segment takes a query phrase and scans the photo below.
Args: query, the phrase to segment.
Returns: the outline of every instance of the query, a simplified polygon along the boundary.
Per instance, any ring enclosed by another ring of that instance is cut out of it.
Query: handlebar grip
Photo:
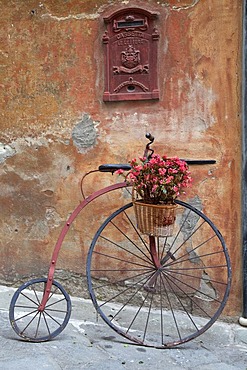
[[[150,134],[152,133],[147,133],[146,136],[146,138],[150,140],[152,143],[154,141],[154,137]]]
[[[216,164],[216,160],[211,159],[207,159],[203,160],[205,159],[200,160],[200,159],[195,160],[194,158],[193,160],[187,159],[182,159],[189,165],[203,165],[212,164]]]

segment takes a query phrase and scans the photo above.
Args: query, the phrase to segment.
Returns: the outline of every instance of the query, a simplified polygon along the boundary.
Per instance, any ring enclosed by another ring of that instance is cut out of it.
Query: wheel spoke
[[[210,266],[212,265],[207,266],[203,266],[203,268],[201,267],[189,267],[191,268],[184,267],[178,268],[172,269],[174,268],[169,268],[169,271],[177,271],[175,270],[183,271],[200,270],[214,269],[221,268],[226,268],[227,266],[227,264],[223,264],[225,265],[218,265]]]
[[[37,306],[39,306],[40,302],[38,301],[36,302],[27,295],[22,292],[21,291],[21,295],[25,297],[25,298],[33,303]]]
[[[45,306],[46,310],[50,307],[54,305],[57,305],[62,302],[65,301],[65,298],[64,298],[57,300],[57,301]]]
[[[150,293],[151,297],[149,304],[148,312],[145,324],[145,326],[142,340],[145,341],[146,336],[149,322],[150,318],[151,308],[152,306],[154,293]],[[156,287],[156,284],[155,285]]]
[[[207,317],[211,318],[211,317],[206,310],[203,309],[189,294],[187,294],[185,290],[184,290],[177,284],[167,276],[166,277],[167,281],[174,294],[175,294],[177,299],[178,299],[181,304],[182,306],[182,304],[178,295],[173,288],[172,289],[171,282],[177,288],[192,302],[200,309],[200,311],[204,313]]]
[[[152,272],[153,274],[153,270],[148,270],[150,271],[140,273],[138,274],[132,275],[128,277],[128,281],[129,279],[130,281],[144,275],[146,276],[148,274],[149,278]],[[98,289],[102,288],[107,287],[112,284],[113,284],[111,281],[101,281],[100,279],[101,284],[99,286],[95,281],[94,288],[95,290]],[[114,284],[123,286],[126,282],[126,278],[118,280],[114,280]],[[136,279],[134,284],[133,282],[133,285],[136,285]],[[95,270],[91,270],[94,271],[95,271]],[[98,270],[96,270],[97,271],[98,273]],[[104,269],[103,271],[105,271]],[[118,269],[117,271],[119,271]]]
[[[51,337],[51,334],[50,329],[45,316],[45,312],[43,310],[42,314],[45,324],[46,327],[48,332],[49,337]]]
[[[184,245],[192,238],[194,234],[196,234],[199,229],[200,231],[200,229],[205,223],[205,221],[204,221],[195,229],[194,229],[192,233],[184,240],[183,241],[175,250],[172,254],[174,255],[180,251],[178,250],[181,250]],[[170,249],[169,250],[170,252],[173,246],[174,244],[175,246],[175,239]],[[179,231],[180,234],[181,230],[181,228]],[[161,262],[162,264],[162,261]]]
[[[172,316],[175,326],[177,332],[180,340],[182,340],[181,334],[180,333],[179,326],[177,322],[175,313],[171,302],[170,297],[167,290],[166,285],[165,285],[163,280],[162,279],[162,283],[166,296],[170,309]]]
[[[36,290],[32,285],[31,288],[35,295],[36,299],[38,303],[38,305],[40,305],[40,301],[37,294]],[[43,291],[45,290],[45,286],[44,284]]]
[[[35,319],[38,314],[39,316],[39,312],[37,310],[34,316],[28,323],[21,332],[22,335],[26,330],[32,323]],[[24,317],[23,315],[22,320]],[[28,316],[27,314],[26,316]]]
[[[112,301],[115,301],[116,298],[123,294],[125,294],[132,289],[132,288],[138,286],[136,287],[134,292],[123,306],[124,307],[130,302],[137,293],[141,290],[148,280],[149,280],[150,276],[146,277],[145,275],[143,278],[138,281],[135,281],[131,286],[131,283],[128,287],[104,302],[99,306],[101,307],[108,303]],[[144,282],[143,284],[143,280],[145,280]],[[122,309],[119,311],[120,312]]]
[[[171,283],[173,283],[173,281],[168,281],[170,280],[166,278],[168,277],[163,275],[162,277],[165,278],[169,286],[169,287],[178,300],[180,304],[183,309],[183,310],[189,318],[193,324],[197,331],[199,331],[199,330],[195,322],[192,317],[192,316],[188,311],[182,301],[179,296],[173,288]],[[182,292],[187,295],[186,296],[190,298],[183,290]]]
[[[40,325],[41,316],[41,312],[40,311],[39,316],[37,326],[35,334],[35,338],[39,337],[38,336],[38,333]]]
[[[45,317],[45,314],[59,326],[61,326],[61,323],[59,322],[45,310],[41,313],[43,313],[46,324],[48,327],[47,321]]]
[[[178,282],[176,282],[167,275],[165,275],[166,280],[173,291],[174,295],[175,293],[180,302],[180,300],[179,296],[174,292],[176,291],[172,288],[172,284],[185,296],[199,308],[206,316],[210,317],[210,315],[193,299],[185,290],[181,288],[181,286],[176,283]],[[193,289],[195,292],[199,292],[206,297],[210,298],[212,300],[212,297],[194,288],[194,287],[187,284],[180,280],[178,280],[179,283]],[[217,298],[213,298],[213,300],[217,302],[221,302],[222,301],[215,299]]]
[[[170,270],[169,268],[169,271],[170,273],[178,275],[185,278],[193,278],[193,280],[204,280],[206,283],[208,280],[208,278],[206,277],[201,276],[197,276],[190,274],[185,273],[174,270]],[[217,280],[213,279],[210,278],[210,282],[213,283],[222,285],[227,286],[227,282]]]
[[[181,264],[183,262],[191,262],[196,261],[200,258],[201,261],[204,258],[202,257],[207,257],[223,253],[222,251],[217,251],[212,253],[200,254],[200,257],[197,256],[197,255],[193,257],[189,255],[188,257],[188,254],[190,253],[195,251],[195,249],[192,249],[189,253],[187,253],[187,257],[184,253],[184,255],[179,257],[180,258],[175,258],[174,261],[173,261],[169,263],[164,265],[165,267],[169,266],[173,266],[177,264]]]
[[[121,261],[123,262],[132,264],[137,266],[146,267],[146,265],[144,264],[139,263],[130,261],[127,259],[122,259],[108,254],[97,251],[94,251],[94,253],[108,258],[113,259],[117,261]],[[148,262],[146,261],[141,258],[139,258],[139,256],[134,255],[136,254],[130,253],[130,252],[126,250],[127,252],[141,260],[145,262]],[[122,248],[120,249],[124,250],[126,249]],[[149,262],[151,262],[150,260]]]
[[[150,257],[135,243],[115,224],[112,221],[111,223],[126,239],[135,247],[137,251],[142,252],[140,253],[146,257],[151,263],[152,261],[151,257]],[[150,251],[149,251],[147,246],[143,238],[142,239],[140,235],[140,238],[140,239],[145,247],[149,254],[150,256]],[[109,242],[113,243],[112,241]],[[140,234],[138,234],[139,237]],[[130,253],[130,251],[127,252]]]
[[[19,320],[21,320],[36,313],[38,311],[36,309],[32,311],[27,313],[27,314],[17,317],[16,317],[14,321],[17,322]]]

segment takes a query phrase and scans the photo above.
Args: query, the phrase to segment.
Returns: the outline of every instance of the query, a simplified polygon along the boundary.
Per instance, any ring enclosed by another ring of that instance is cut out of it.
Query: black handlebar
[[[203,160],[205,159],[194,160],[186,159],[181,159],[183,160],[189,165],[199,165],[214,164],[216,163],[216,160],[211,159],[207,159]]]
[[[120,169],[124,170],[125,171],[129,171],[132,167],[128,164],[105,164],[100,166],[99,166],[98,170],[101,172],[111,172],[112,174],[116,171]],[[200,165],[215,164],[217,160],[209,159],[182,159],[189,165]],[[146,137],[149,141],[149,142],[146,146],[144,153],[144,157],[145,157],[149,160],[154,152],[154,150],[150,148],[150,146],[153,142],[154,141],[154,137],[149,133],[148,134],[147,132]]]

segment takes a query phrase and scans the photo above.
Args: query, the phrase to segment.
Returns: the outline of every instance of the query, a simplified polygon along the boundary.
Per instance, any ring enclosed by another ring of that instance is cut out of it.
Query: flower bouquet
[[[167,236],[171,234],[176,217],[176,208],[175,199],[182,193],[184,188],[188,187],[192,181],[188,167],[186,162],[176,157],[170,158],[166,156],[161,156],[157,154],[153,154],[149,160],[146,158],[133,159],[130,161],[131,169],[125,177],[126,181],[133,186],[133,203],[138,227],[141,232],[145,234],[159,236]],[[123,173],[120,169],[119,174]]]

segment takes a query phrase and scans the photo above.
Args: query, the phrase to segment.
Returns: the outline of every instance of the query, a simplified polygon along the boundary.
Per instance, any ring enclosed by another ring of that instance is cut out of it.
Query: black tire
[[[10,304],[9,317],[11,324],[15,332],[24,340],[35,342],[41,342],[50,340],[62,332],[66,326],[69,320],[71,312],[71,301],[69,296],[61,285],[57,282],[53,281],[50,294],[44,310],[39,312],[38,308],[42,299],[46,284],[48,278],[39,278],[31,280],[20,286],[13,296]]]

